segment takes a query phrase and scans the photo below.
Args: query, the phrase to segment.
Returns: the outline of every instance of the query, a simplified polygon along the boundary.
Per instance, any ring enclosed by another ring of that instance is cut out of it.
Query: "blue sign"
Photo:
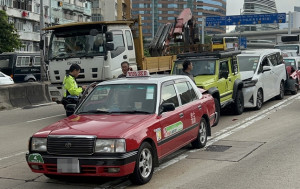
[[[243,15],[224,16],[220,16],[206,17],[206,26],[213,26],[232,25],[244,25],[261,24],[280,23],[285,23],[286,21],[286,13],[273,13],[271,14],[263,14]]]
[[[241,37],[239,40],[239,46],[243,48],[247,48],[247,38],[245,37]]]

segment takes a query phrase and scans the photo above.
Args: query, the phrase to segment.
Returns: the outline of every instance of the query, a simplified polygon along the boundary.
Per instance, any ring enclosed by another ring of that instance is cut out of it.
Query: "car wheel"
[[[263,93],[262,89],[259,89],[257,93],[256,108],[256,110],[260,110],[262,106],[263,102]]]
[[[239,115],[243,113],[244,109],[244,99],[243,94],[241,90],[239,90],[238,89],[237,94],[234,105],[234,110],[237,115]]]
[[[28,79],[27,82],[35,82],[35,80],[31,78],[32,79]]]
[[[216,119],[214,124],[211,126],[216,126],[218,123],[220,118],[220,114],[221,110],[219,100],[215,98],[214,97],[215,107],[215,111],[217,115],[216,114]]]
[[[130,175],[130,179],[133,183],[138,184],[144,184],[148,182],[149,182],[152,177],[154,168],[154,164],[153,149],[151,145],[147,142],[144,142],[140,147],[138,152],[138,156],[136,162],[135,168],[133,174]]]
[[[193,148],[197,148],[197,149],[205,147],[207,140],[207,124],[206,120],[202,117],[201,119],[199,128],[197,138],[191,143],[193,147]]]
[[[276,96],[276,99],[280,100],[284,98],[284,85],[282,81],[280,84],[280,91],[279,95]]]
[[[299,85],[298,84],[298,80],[295,81],[295,86],[294,91],[291,91],[292,96],[293,95],[297,94]]]

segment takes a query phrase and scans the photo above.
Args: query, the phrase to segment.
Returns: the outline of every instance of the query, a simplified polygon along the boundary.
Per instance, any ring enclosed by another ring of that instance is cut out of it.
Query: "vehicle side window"
[[[119,55],[125,51],[124,37],[122,33],[122,31],[113,31],[113,42],[112,42],[114,45],[114,49],[115,50],[111,51],[111,57],[113,58]]]
[[[125,32],[126,38],[128,49],[129,50],[133,50],[133,43],[130,31],[126,30]]]
[[[300,61],[298,61],[298,70],[300,70]]]
[[[198,98],[195,91],[194,90],[194,89],[190,83],[188,82],[187,82],[191,96],[192,101],[193,101],[197,99],[198,99]]]
[[[278,62],[276,54],[274,54],[269,56],[268,57],[272,65],[274,66],[278,65],[278,64],[277,60]]]
[[[268,60],[269,59],[265,57],[262,61],[262,62],[259,67],[258,73],[261,73],[263,70],[263,66],[270,66],[270,64]]]
[[[40,62],[41,63],[40,57],[35,57],[34,60],[34,66],[40,66]]]
[[[161,103],[174,103],[175,107],[178,107],[179,105],[179,103],[175,89],[173,84],[169,84],[171,85],[166,85],[162,87],[161,98]]]
[[[227,76],[229,74],[229,70],[228,61],[223,61],[225,62],[220,62],[220,69],[219,78],[222,78],[223,75],[227,73]]]
[[[231,66],[232,72],[233,74],[237,74],[238,72],[238,66],[237,61],[237,57],[232,57],[232,62]]]
[[[19,56],[18,58],[17,56],[17,61],[16,66],[19,67],[26,67],[30,65],[30,57],[23,57]]]
[[[178,91],[181,101],[182,105],[186,104],[192,101],[193,100],[191,94],[191,93],[188,87],[187,82],[179,82],[181,83],[176,83],[175,85]]]

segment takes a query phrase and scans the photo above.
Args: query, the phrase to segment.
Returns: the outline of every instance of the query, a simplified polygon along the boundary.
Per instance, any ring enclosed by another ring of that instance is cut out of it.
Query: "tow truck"
[[[171,48],[170,43],[164,43],[175,37],[177,40],[185,41],[190,38],[190,34],[194,33],[195,21],[193,23],[190,9],[184,9],[170,29],[172,29],[171,33],[169,32],[162,34],[160,29],[153,40],[159,40],[152,44],[150,49],[154,49],[154,44],[160,47],[164,53],[156,54],[152,52],[152,57],[145,57],[144,52],[141,15],[136,19],[125,21],[110,21],[92,22],[72,23],[45,28],[46,31],[52,31],[48,53],[46,60],[48,67],[48,72],[50,83],[49,87],[48,85],[50,97],[53,101],[60,102],[62,98],[62,83],[65,75],[68,71],[70,65],[76,63],[82,67],[81,72],[76,81],[81,85],[108,80],[115,78],[122,73],[120,65],[123,61],[127,61],[133,70],[147,70],[151,73],[161,73],[170,72],[173,61],[176,60],[176,54],[182,51],[182,47]],[[192,51],[196,46],[188,48],[188,51]],[[184,32],[185,31],[190,31],[190,33]],[[183,37],[184,34],[188,36]]]

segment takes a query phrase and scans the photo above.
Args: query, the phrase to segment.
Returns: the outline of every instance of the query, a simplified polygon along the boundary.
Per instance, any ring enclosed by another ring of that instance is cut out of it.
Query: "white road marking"
[[[8,156],[0,158],[0,162],[2,160],[13,158],[13,157],[25,154],[27,152],[19,152],[19,153],[11,155],[12,156]]]
[[[56,115],[42,118],[28,121],[26,121],[27,123],[34,122],[46,119],[56,117],[58,117],[66,114],[59,114],[61,115]]]

